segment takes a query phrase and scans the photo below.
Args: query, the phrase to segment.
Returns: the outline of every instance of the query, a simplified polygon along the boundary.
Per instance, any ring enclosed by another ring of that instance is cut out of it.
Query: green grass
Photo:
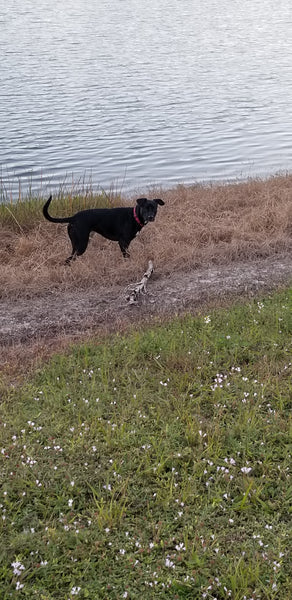
[[[43,206],[49,195],[45,197],[41,196],[28,195],[25,199],[20,198],[19,200],[12,202],[7,199],[1,203],[1,194],[0,197],[0,222],[2,226],[18,231],[27,231],[36,226],[39,222],[43,220],[42,211]],[[113,191],[108,194],[104,193],[96,194],[89,190],[84,190],[70,194],[63,191],[61,186],[58,193],[53,199],[52,204],[49,209],[52,215],[60,217],[71,215],[79,210],[89,208],[112,207],[121,204],[121,197],[119,193]]]
[[[292,492],[291,468],[292,346],[292,293],[287,291],[272,297],[194,318],[190,316],[160,327],[122,337],[117,335],[105,342],[75,348],[69,355],[57,356],[20,389],[5,390],[1,407],[1,492],[0,579],[1,599],[24,598],[42,600],[77,599],[176,599],[289,600],[292,596],[291,550]]]

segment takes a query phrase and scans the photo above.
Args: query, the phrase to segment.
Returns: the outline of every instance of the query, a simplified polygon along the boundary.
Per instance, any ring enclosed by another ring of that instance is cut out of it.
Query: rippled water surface
[[[86,0],[37,0],[0,0],[0,162],[2,189],[15,194],[19,183],[22,190],[30,188],[46,193],[62,184],[70,186],[71,181],[90,181],[93,187],[141,190],[152,184],[172,185],[178,182],[240,178],[255,175],[263,176],[281,170],[292,170],[292,5],[290,0],[190,0]]]

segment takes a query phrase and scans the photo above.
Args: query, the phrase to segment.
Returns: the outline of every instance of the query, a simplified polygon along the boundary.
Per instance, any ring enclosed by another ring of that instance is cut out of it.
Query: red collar
[[[143,227],[143,222],[142,224],[138,217],[136,211],[136,207],[134,207],[133,212],[133,214],[134,218],[140,227]]]

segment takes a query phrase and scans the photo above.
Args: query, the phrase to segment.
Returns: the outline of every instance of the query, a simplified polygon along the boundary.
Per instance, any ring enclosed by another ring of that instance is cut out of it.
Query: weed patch
[[[292,294],[288,292],[197,317],[188,316],[144,332],[112,337],[106,343],[78,346],[68,355],[55,356],[46,367],[20,389],[5,391],[1,406],[1,508],[0,571],[2,598],[75,599],[165,598],[223,600],[287,600],[292,596],[291,577],[291,372]]]

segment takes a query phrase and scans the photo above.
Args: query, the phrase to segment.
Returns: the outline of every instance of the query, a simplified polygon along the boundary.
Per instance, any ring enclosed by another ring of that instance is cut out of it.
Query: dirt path
[[[129,305],[126,300],[126,290],[118,286],[107,288],[91,289],[87,291],[53,292],[45,296],[29,298],[7,299],[0,300],[0,365],[6,364],[12,349],[18,348],[20,354],[26,355],[30,347],[40,344],[49,346],[53,342],[66,339],[78,339],[86,334],[117,330],[133,323],[149,322],[154,318],[167,316],[198,308],[210,303],[221,302],[228,298],[257,293],[261,290],[269,290],[292,281],[292,259],[286,255],[253,262],[232,263],[227,266],[213,266],[207,269],[200,269],[187,273],[175,273],[173,277],[160,277],[153,275],[148,284],[147,293],[138,305]]]

